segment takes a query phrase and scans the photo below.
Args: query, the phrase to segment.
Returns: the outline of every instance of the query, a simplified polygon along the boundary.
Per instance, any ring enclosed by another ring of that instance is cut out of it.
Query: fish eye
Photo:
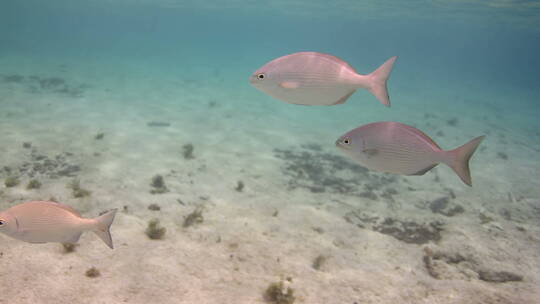
[[[5,222],[3,222],[5,221],[0,219],[0,226],[3,226]]]
[[[351,142],[351,140],[347,138],[345,138],[344,140],[343,138],[343,143],[349,145]]]
[[[265,78],[265,74],[264,73],[260,73],[256,75],[257,78],[261,80]]]

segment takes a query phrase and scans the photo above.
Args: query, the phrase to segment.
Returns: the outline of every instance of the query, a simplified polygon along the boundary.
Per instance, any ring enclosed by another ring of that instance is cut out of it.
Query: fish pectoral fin
[[[439,164],[433,164],[435,165],[431,165],[426,168],[419,171],[415,173],[411,174],[408,175],[410,175],[419,176],[424,175],[424,174],[432,169],[438,165]]]
[[[373,156],[377,155],[379,151],[377,150],[379,149],[371,148],[372,149],[368,148],[369,149],[365,149],[361,151],[369,156]]]
[[[336,101],[333,105],[341,104],[345,103],[350,96],[355,93],[356,90],[354,90],[349,93],[348,93]]]
[[[291,82],[285,81],[287,82],[282,82],[278,85],[281,87],[287,89],[295,89],[299,87],[299,83],[295,82]]]

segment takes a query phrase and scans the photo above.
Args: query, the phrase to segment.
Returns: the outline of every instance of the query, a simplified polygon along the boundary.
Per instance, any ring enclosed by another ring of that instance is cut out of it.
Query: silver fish
[[[376,122],[361,126],[346,133],[336,141],[336,146],[347,155],[369,169],[385,172],[408,175],[423,175],[440,163],[444,163],[453,169],[465,184],[472,186],[469,164],[469,160],[485,136],[480,136],[455,149],[446,151],[441,149],[432,139],[421,131],[411,126],[396,122]]]
[[[387,81],[389,77],[394,63],[397,57],[392,57],[371,74],[365,75],[358,74],[348,63],[332,55],[314,52],[299,52],[275,59],[266,64],[251,75],[250,82],[253,86],[271,96],[288,103],[306,105],[332,105],[344,103],[357,89],[362,88],[369,90],[383,105],[390,106],[390,101],[387,89]]]
[[[113,209],[102,215],[94,219],[82,218],[76,210],[69,206],[54,202],[48,201],[32,201],[16,205],[0,213],[0,232],[19,240],[31,243],[45,243],[49,242],[72,243],[77,243],[82,233],[88,230],[92,231],[99,237],[112,249],[113,245],[109,229],[114,219],[117,209]]]

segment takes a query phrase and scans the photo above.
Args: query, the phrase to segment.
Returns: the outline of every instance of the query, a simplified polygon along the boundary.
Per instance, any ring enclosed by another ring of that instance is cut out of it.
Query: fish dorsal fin
[[[426,168],[419,171],[415,173],[409,175],[419,176],[423,175],[438,165],[439,164],[433,164],[435,165],[431,165]]]
[[[435,142],[426,134],[420,130],[411,126],[403,124],[401,124],[405,130],[406,130],[419,137],[423,139],[430,144],[435,148],[442,150],[439,145]]]
[[[354,94],[356,90],[354,90],[349,93],[345,95],[335,102],[333,105],[341,104],[345,103],[348,98],[353,94]]]
[[[41,202],[41,203],[53,205],[54,206],[65,210],[69,212],[78,217],[81,217],[80,213],[78,211],[71,207],[60,203],[49,201],[45,201]]]
[[[322,58],[324,58],[333,62],[335,62],[339,64],[340,65],[345,66],[354,72],[357,73],[355,69],[348,63],[341,59],[335,56],[329,54],[314,52],[304,52],[306,53],[313,54]]]

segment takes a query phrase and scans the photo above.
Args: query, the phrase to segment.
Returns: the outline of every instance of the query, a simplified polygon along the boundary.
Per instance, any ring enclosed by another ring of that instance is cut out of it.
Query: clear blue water
[[[63,1],[1,0],[0,5],[0,106],[5,109],[0,124],[5,131],[0,166],[16,166],[22,143],[27,141],[55,152],[86,147],[79,160],[86,165],[79,177],[94,180],[106,194],[95,196],[98,201],[127,201],[122,192],[111,194],[107,185],[121,179],[136,190],[140,181],[136,175],[144,175],[144,184],[154,174],[173,168],[186,168],[180,153],[183,143],[192,142],[210,169],[204,185],[180,194],[196,196],[209,195],[227,200],[231,197],[213,184],[247,174],[269,177],[255,182],[251,194],[265,202],[273,199],[265,190],[287,183],[283,178],[264,170],[281,165],[271,160],[275,155],[274,148],[297,147],[302,144],[317,144],[334,156],[334,140],[348,130],[371,121],[394,120],[415,125],[434,137],[445,148],[453,148],[478,135],[487,134],[486,150],[478,153],[472,166],[476,186],[472,189],[464,188],[450,170],[440,169],[445,185],[431,185],[431,179],[421,188],[428,193],[438,193],[450,187],[474,206],[467,213],[476,218],[476,211],[484,208],[501,215],[509,194],[533,200],[528,207],[516,207],[516,214],[537,214],[538,194],[537,169],[539,169],[540,125],[540,1],[389,1],[236,1]],[[392,56],[399,56],[388,85],[392,102],[392,108],[384,108],[366,91],[356,92],[346,104],[333,107],[306,107],[287,104],[271,98],[249,85],[248,78],[256,69],[274,58],[298,51],[316,51],[336,55],[366,75]],[[73,89],[65,94],[49,90],[32,92],[31,75],[42,77],[59,77]],[[39,195],[5,188],[0,196],[11,202],[35,199]],[[277,196],[292,197],[291,203],[316,204],[317,194],[291,194],[284,188]],[[109,148],[82,139],[75,132],[90,137],[101,130],[110,138]],[[147,121],[172,122],[171,127],[158,134],[147,130]],[[40,196],[59,195],[55,190],[64,186],[65,180],[44,180],[51,185]],[[537,215],[520,221],[526,224],[537,243],[538,219]],[[90,154],[100,149],[114,152],[105,159],[95,161]],[[6,81],[13,74],[25,77],[22,83]],[[438,303],[454,303],[441,297],[432,299]],[[537,256],[531,258],[532,268],[539,265]],[[492,210],[484,202],[499,201]],[[379,297],[378,303],[390,302],[391,298]],[[137,170],[136,163],[146,162],[146,167]],[[80,203],[88,211],[99,209]],[[8,278],[0,272],[0,284]],[[136,199],[138,193],[131,191],[130,198]],[[218,303],[213,299],[199,303]]]

